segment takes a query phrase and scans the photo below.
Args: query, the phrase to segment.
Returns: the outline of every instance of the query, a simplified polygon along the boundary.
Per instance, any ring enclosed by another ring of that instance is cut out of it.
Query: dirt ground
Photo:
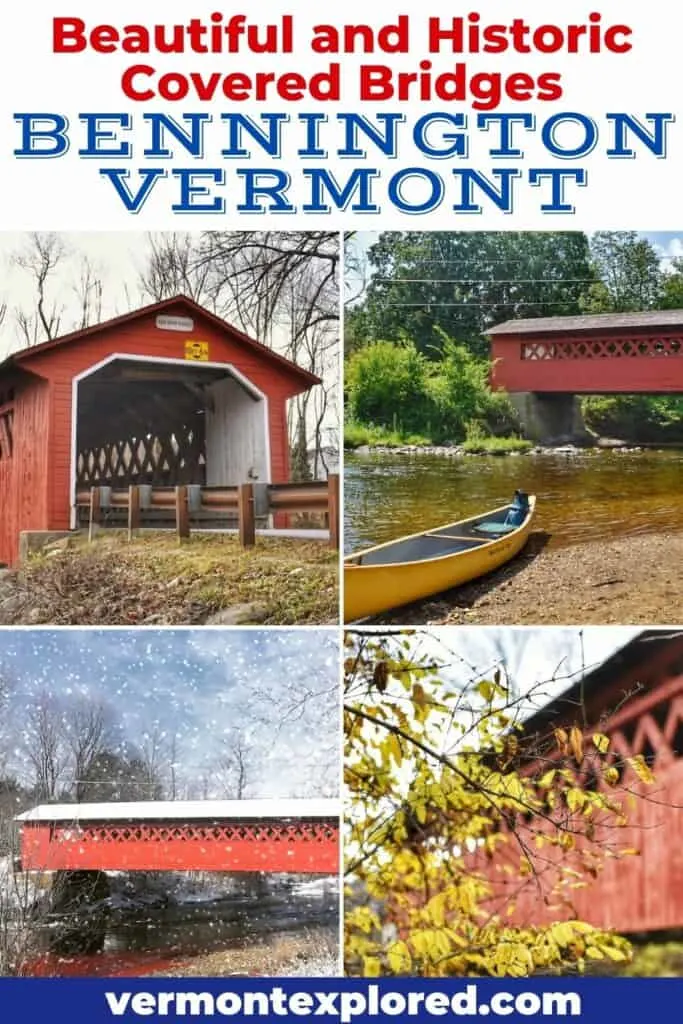
[[[523,553],[507,566],[489,576],[429,600],[394,611],[371,621],[396,624],[573,625],[603,624],[668,625],[680,622],[683,612],[683,534],[647,534],[547,550],[544,535],[537,534],[531,537]]]
[[[234,949],[199,956],[166,972],[154,973],[158,977],[214,977],[237,976],[268,977],[283,976],[333,976],[340,973],[338,953],[328,934],[313,931],[305,933],[281,937],[244,949]]]
[[[0,625],[155,625],[326,624],[338,622],[338,554],[321,541],[259,538],[254,548],[244,550],[234,536],[207,535],[194,537],[180,544],[174,536],[153,533],[128,542],[124,535],[112,534],[98,538],[91,544],[80,540],[58,541],[17,571],[0,573]]]

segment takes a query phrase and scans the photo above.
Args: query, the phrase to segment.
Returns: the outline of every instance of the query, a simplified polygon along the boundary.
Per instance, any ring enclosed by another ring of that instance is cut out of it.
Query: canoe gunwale
[[[460,557],[464,552],[453,552],[399,562],[375,562],[365,565],[358,561],[366,555],[391,548],[408,541],[431,537],[436,537],[436,530],[441,531],[454,527],[465,527],[469,524],[474,524],[488,516],[493,516],[509,509],[510,503],[485,513],[405,536],[357,552],[344,557],[343,563],[345,571],[364,570],[368,571],[390,565],[394,568],[405,566],[436,563]],[[477,542],[477,546],[471,550],[481,551],[509,541],[528,529],[534,517],[536,501],[535,495],[529,495],[529,510],[524,520],[517,528],[498,537],[482,538],[471,537],[453,538]],[[448,539],[448,535],[441,533],[439,538]]]

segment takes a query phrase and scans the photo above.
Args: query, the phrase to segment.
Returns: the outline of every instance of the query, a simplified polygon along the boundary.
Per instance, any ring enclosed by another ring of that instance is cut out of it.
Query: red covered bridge
[[[556,895],[544,900],[559,877],[555,863],[579,867],[579,855],[544,847],[537,860],[535,877],[527,878],[520,889],[519,875],[495,876],[496,895],[491,909],[502,909],[511,899],[516,907],[511,920],[523,924],[546,924],[560,920],[580,919],[627,934],[683,929],[683,631],[645,631],[526,722],[524,735],[534,751],[549,748],[555,728],[579,724],[586,733],[585,750],[591,749],[591,737],[596,730],[610,737],[610,757],[620,776],[619,785],[607,792],[625,805],[627,827],[599,826],[592,840],[576,838],[581,850],[601,857],[601,850],[637,850],[639,855],[605,859],[594,881],[582,871],[585,887],[566,887],[561,901]],[[625,761],[640,753],[655,774],[655,784],[644,786]],[[582,766],[585,788],[603,788],[588,760]],[[519,864],[519,845],[508,842],[506,852]],[[549,768],[549,760],[538,767],[541,774]]]
[[[339,801],[326,799],[302,800],[192,801],[41,805],[16,817],[20,825],[20,866],[23,871],[90,870],[149,871],[198,871],[339,874]]]
[[[490,329],[493,384],[510,392],[571,393],[683,393],[683,309],[637,313],[608,314],[511,320]]]
[[[65,531],[77,526],[76,491],[96,486],[174,485],[233,486],[247,482],[286,483],[289,478],[287,400],[321,382],[317,377],[180,295],[16,353],[0,365],[0,563],[16,563],[21,531]]]
[[[582,433],[582,424],[578,422],[574,396],[582,394],[639,393],[660,394],[683,393],[683,309],[631,313],[510,320],[490,329],[493,387],[507,390],[518,410],[528,435],[540,441],[557,436],[570,436]]]

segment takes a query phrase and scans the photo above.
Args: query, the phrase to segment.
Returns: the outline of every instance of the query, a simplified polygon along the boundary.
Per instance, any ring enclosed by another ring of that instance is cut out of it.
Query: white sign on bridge
[[[191,318],[176,316],[160,315],[156,317],[156,327],[160,329],[181,332],[192,332],[194,329],[194,322]]]

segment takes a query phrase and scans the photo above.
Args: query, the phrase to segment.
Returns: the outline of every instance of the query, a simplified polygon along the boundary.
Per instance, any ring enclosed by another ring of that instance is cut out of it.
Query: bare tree
[[[254,768],[254,748],[242,731],[236,731],[232,736],[224,741],[224,752],[218,757],[216,779],[228,799],[245,799],[253,782]]]
[[[350,244],[355,236],[356,232],[348,232],[344,238],[344,281],[345,303],[351,306],[363,296],[367,288],[370,277],[369,261],[365,252],[360,251],[354,246]]]
[[[217,305],[225,316],[236,318],[241,325],[261,338],[270,338],[273,323],[288,307],[292,290],[304,276],[316,284],[309,288],[306,303],[297,319],[295,338],[319,324],[338,322],[340,313],[337,273],[340,255],[339,236],[336,232],[205,232],[202,237],[199,263],[210,268]]]
[[[56,337],[60,330],[63,307],[48,296],[49,286],[54,273],[68,256],[68,250],[61,236],[55,233],[45,233],[35,232],[30,234],[27,244],[12,256],[11,261],[14,265],[29,274],[33,280],[36,289],[35,312],[29,313],[20,309],[15,310],[16,323],[27,347]]]
[[[340,256],[339,235],[333,232],[207,232],[199,236],[178,233],[150,235],[147,264],[138,281],[143,292],[157,301],[182,292],[270,346],[275,346],[292,361],[322,378],[323,384],[295,398],[289,408],[289,423],[293,452],[293,477],[303,479],[323,474],[328,468],[325,458],[324,425],[334,411],[336,401],[339,305],[338,265]],[[311,466],[309,448],[314,449]],[[339,439],[329,438],[334,446]]]
[[[263,340],[270,341],[274,322],[288,312],[292,291],[298,288],[303,277],[308,279],[305,304],[297,316],[297,336],[320,323],[336,323],[339,319],[339,294],[337,274],[340,255],[338,234],[334,232],[206,232],[198,237],[182,233],[150,235],[147,264],[139,279],[139,284],[144,293],[156,301],[181,293],[201,302]]]
[[[257,686],[253,688],[252,719],[275,737],[289,745],[288,761],[296,759],[300,777],[306,780],[298,785],[296,795],[304,797],[338,795],[340,766],[339,703],[339,684],[333,673],[317,677],[308,673],[303,673],[297,677],[292,676],[275,694]]]
[[[287,354],[294,362],[320,377],[323,382],[320,386],[307,390],[293,399],[288,410],[289,433],[292,445],[292,475],[294,479],[303,480],[321,476],[329,472],[323,426],[336,406],[338,375],[338,325],[334,322],[321,322],[309,327],[304,324],[309,315],[311,293],[317,290],[315,275],[303,274],[291,283],[289,303],[290,340]]]
[[[63,740],[59,708],[51,694],[44,692],[37,697],[34,705],[28,709],[26,727],[26,756],[32,771],[32,784],[38,801],[51,801],[56,798],[59,784],[67,763],[67,754]]]
[[[102,320],[103,292],[103,282],[92,262],[87,256],[81,256],[80,261],[78,278],[73,288],[80,310],[80,318],[77,328],[83,329]]]
[[[175,763],[177,755],[177,737],[163,729],[158,721],[154,721],[147,729],[139,746],[140,753],[139,758],[148,789],[147,799],[163,799],[167,792],[176,788],[175,769]]]
[[[71,756],[73,775],[73,793],[77,801],[83,800],[91,782],[89,778],[92,769],[98,758],[110,745],[112,738],[111,716],[106,706],[87,698],[83,698],[67,709],[62,719],[62,733],[65,744]]]
[[[138,283],[143,293],[156,302],[182,294],[211,309],[215,308],[210,265],[201,261],[196,236],[180,232],[148,234],[149,249],[146,266],[140,274]]]
[[[11,258],[11,264],[22,270],[31,278],[35,288],[35,295],[30,308],[15,308],[14,314],[20,337],[24,345],[28,347],[54,339],[66,330],[85,328],[102,317],[104,287],[101,275],[89,257],[72,251],[60,234],[35,232],[30,234],[24,246],[16,251]],[[73,280],[69,287],[75,298],[76,312],[67,316],[67,306],[53,296],[55,279],[65,268],[70,270],[74,261]]]

